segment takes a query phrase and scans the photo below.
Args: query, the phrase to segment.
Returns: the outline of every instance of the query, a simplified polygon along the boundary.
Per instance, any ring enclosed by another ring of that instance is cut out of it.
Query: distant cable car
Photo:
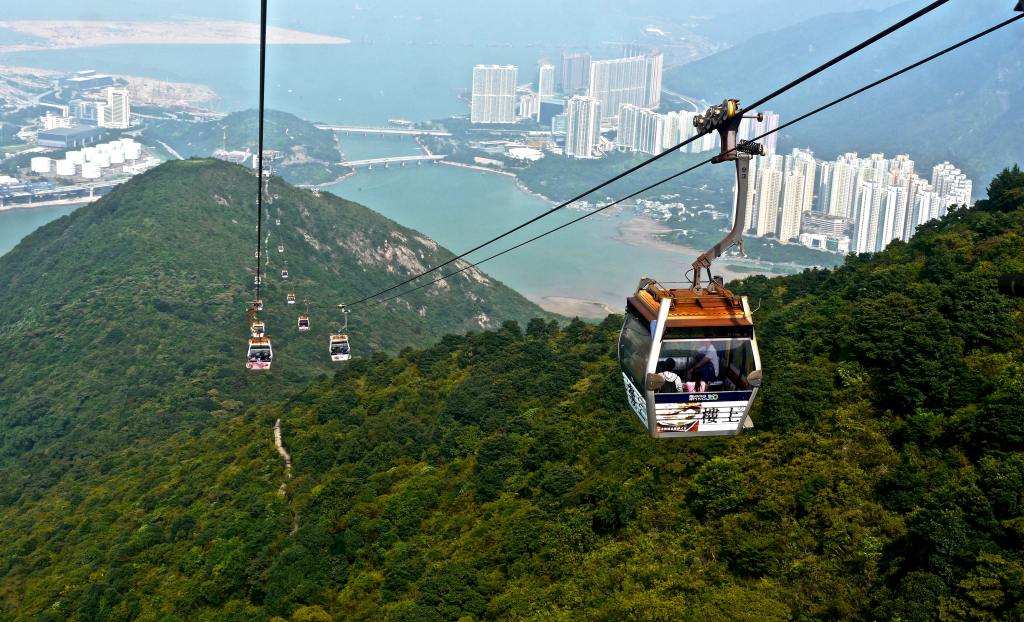
[[[284,251],[284,246],[279,244],[277,248],[279,253],[283,253]]]
[[[273,357],[273,353],[270,338],[265,336],[260,337],[253,337],[249,339],[246,367],[252,370],[266,370],[270,369]]]
[[[252,337],[263,337],[265,334],[265,322],[258,320],[253,321],[250,327]]]
[[[694,126],[706,132],[719,131],[722,151],[712,162],[736,161],[737,173],[736,214],[732,229],[724,239],[693,262],[690,286],[684,289],[669,289],[646,277],[642,279],[634,295],[627,300],[624,321],[619,340],[618,354],[627,400],[648,433],[654,437],[684,437],[737,434],[753,425],[748,415],[763,376],[747,297],[735,295],[724,287],[722,279],[711,275],[710,264],[734,244],[742,244],[738,237],[745,227],[749,164],[752,155],[763,154],[763,147],[755,143],[735,141],[742,115],[738,100],[728,100],[694,119]],[[705,287],[701,281],[705,270],[709,280]]]
[[[332,361],[348,361],[351,357],[351,348],[347,334],[330,335],[329,342],[329,352]]]
[[[310,330],[310,321],[308,315],[303,314],[298,316],[298,331],[302,332],[306,332]]]
[[[344,320],[341,330],[338,334],[331,334],[329,340],[329,353],[332,361],[348,361],[351,357],[351,345],[347,334],[348,324],[348,315],[350,312],[344,304],[338,305],[342,312]]]
[[[279,219],[275,219],[275,224],[276,226],[280,226],[281,222],[281,220]]]
[[[295,293],[291,292],[289,292],[286,298],[287,304],[295,304],[296,300],[296,298]]]
[[[283,279],[287,279],[289,275],[287,268],[281,270],[281,278]]]
[[[262,284],[262,278],[258,276],[254,276],[254,285],[258,286]]]
[[[254,310],[257,311],[263,311],[263,301],[260,299],[258,299],[250,304],[250,311]]]

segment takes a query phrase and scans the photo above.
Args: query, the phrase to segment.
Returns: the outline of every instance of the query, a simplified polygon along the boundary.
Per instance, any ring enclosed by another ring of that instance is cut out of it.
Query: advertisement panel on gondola
[[[724,392],[664,394],[655,394],[656,433],[671,433],[734,434],[745,419],[752,391],[726,391]]]

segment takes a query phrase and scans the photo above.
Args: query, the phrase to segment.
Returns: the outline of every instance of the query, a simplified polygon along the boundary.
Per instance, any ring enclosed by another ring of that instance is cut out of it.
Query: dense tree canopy
[[[755,317],[766,378],[754,411],[755,432],[734,438],[655,442],[644,435],[623,397],[614,348],[620,316],[599,323],[506,322],[498,330],[446,337],[430,348],[359,358],[287,398],[250,408],[209,393],[202,404],[211,425],[130,445],[101,462],[88,462],[36,498],[9,490],[0,500],[0,614],[16,620],[718,620],[1018,620],[1024,617],[1024,380],[1023,303],[993,293],[997,274],[1024,270],[1024,205],[1018,200],[1019,172],[1009,171],[992,183],[990,200],[924,227],[910,243],[895,242],[881,254],[851,257],[841,268],[772,279],[753,277],[732,286],[762,304]],[[294,464],[289,474],[273,446],[271,429],[278,419]]]

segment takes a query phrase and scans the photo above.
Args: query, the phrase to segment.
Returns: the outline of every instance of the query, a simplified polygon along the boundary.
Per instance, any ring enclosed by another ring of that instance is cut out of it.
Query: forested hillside
[[[10,488],[0,500],[0,614],[16,620],[657,620],[1020,620],[1024,614],[1024,404],[1024,302],[995,293],[996,274],[1024,270],[1024,173],[1015,168],[992,181],[989,200],[925,226],[909,244],[897,242],[878,255],[854,257],[838,269],[770,279],[755,276],[733,286],[761,303],[756,319],[766,378],[754,414],[757,431],[737,438],[656,442],[644,436],[624,400],[615,354],[619,316],[599,324],[505,323],[499,330],[445,338],[434,347],[357,360],[293,396],[270,405],[207,404],[214,429],[136,444],[84,468],[40,497]],[[272,443],[272,425],[279,420],[294,465],[289,473]]]
[[[335,305],[371,293],[452,255],[431,240],[354,203],[293,188],[275,179],[264,225],[267,252],[264,320],[276,350],[274,370],[256,375],[243,369],[248,335],[247,303],[253,298],[256,177],[248,170],[216,160],[170,162],[121,186],[102,199],[39,229],[0,259],[0,434],[0,499],[28,501],[80,468],[100,467],[107,452],[179,431],[201,429],[209,424],[209,411],[277,397],[331,370],[328,354],[328,335],[339,328],[341,315]],[[434,343],[444,334],[498,326],[505,320],[548,316],[539,308],[481,272],[469,271],[462,276],[373,308],[373,314],[351,313],[351,330],[356,356]],[[311,332],[298,334],[295,323],[310,299]],[[299,304],[285,305],[286,293],[295,291]],[[291,278],[283,281],[279,272],[287,264]]]

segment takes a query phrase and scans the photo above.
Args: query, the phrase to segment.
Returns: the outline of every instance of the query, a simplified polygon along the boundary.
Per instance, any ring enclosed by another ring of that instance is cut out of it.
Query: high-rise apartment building
[[[565,155],[569,157],[584,159],[596,157],[595,151],[600,141],[601,103],[595,98],[583,96],[575,96],[569,99],[567,106],[567,120],[565,150]]]
[[[755,235],[759,236],[774,235],[777,231],[779,209],[784,173],[784,160],[781,155],[759,157],[759,168],[757,172],[756,223],[752,223]]]
[[[959,169],[947,161],[933,167],[931,184],[935,192],[946,197],[951,201],[950,205],[970,204],[973,191],[973,182]]]
[[[571,94],[589,87],[589,82],[591,70],[591,55],[587,53],[568,53],[562,52],[560,82],[562,93]]]
[[[473,69],[473,76],[471,100],[471,123],[516,123],[516,95],[517,67],[513,65],[476,65]]]
[[[644,105],[649,108],[656,108],[660,105],[662,86],[662,82],[664,59],[664,53],[660,50],[653,50],[645,55],[646,61],[645,87],[646,91]]]
[[[782,241],[789,241],[799,236],[801,220],[803,213],[812,211],[815,186],[815,176],[817,169],[817,164],[810,151],[795,149],[785,160],[781,209],[777,237]]]
[[[602,113],[605,119],[609,119],[618,113],[619,107],[623,104],[645,107],[647,99],[646,79],[647,73],[647,59],[643,55],[623,58],[593,61],[590,67],[589,96],[598,100],[601,104]]]
[[[615,143],[618,148],[655,155],[662,152],[663,148],[664,130],[665,121],[664,116],[650,110],[629,104],[622,104],[618,116],[618,130]]]
[[[130,97],[128,89],[111,87],[106,89],[106,94],[107,98],[106,105],[99,117],[98,124],[102,127],[117,129],[127,129],[130,125]]]
[[[753,141],[756,137],[763,136],[755,141],[764,144],[766,155],[775,155],[777,147],[777,140],[778,134],[774,133],[764,136],[768,132],[775,130],[779,127],[780,121],[780,116],[776,113],[769,111],[762,112],[762,119],[760,122],[755,118],[746,118],[742,120],[737,135],[738,140]],[[748,114],[752,115],[756,113],[752,111]]]
[[[518,99],[518,116],[522,119],[537,119],[539,114],[540,100],[538,96],[534,93],[522,93]]]
[[[828,213],[828,204],[831,192],[832,177],[834,166],[831,162],[821,162],[818,166],[818,178],[817,197],[815,202],[814,211],[821,213]]]
[[[555,67],[551,64],[541,64],[539,71],[537,89],[537,93],[540,98],[549,98],[554,95],[555,85]]]

